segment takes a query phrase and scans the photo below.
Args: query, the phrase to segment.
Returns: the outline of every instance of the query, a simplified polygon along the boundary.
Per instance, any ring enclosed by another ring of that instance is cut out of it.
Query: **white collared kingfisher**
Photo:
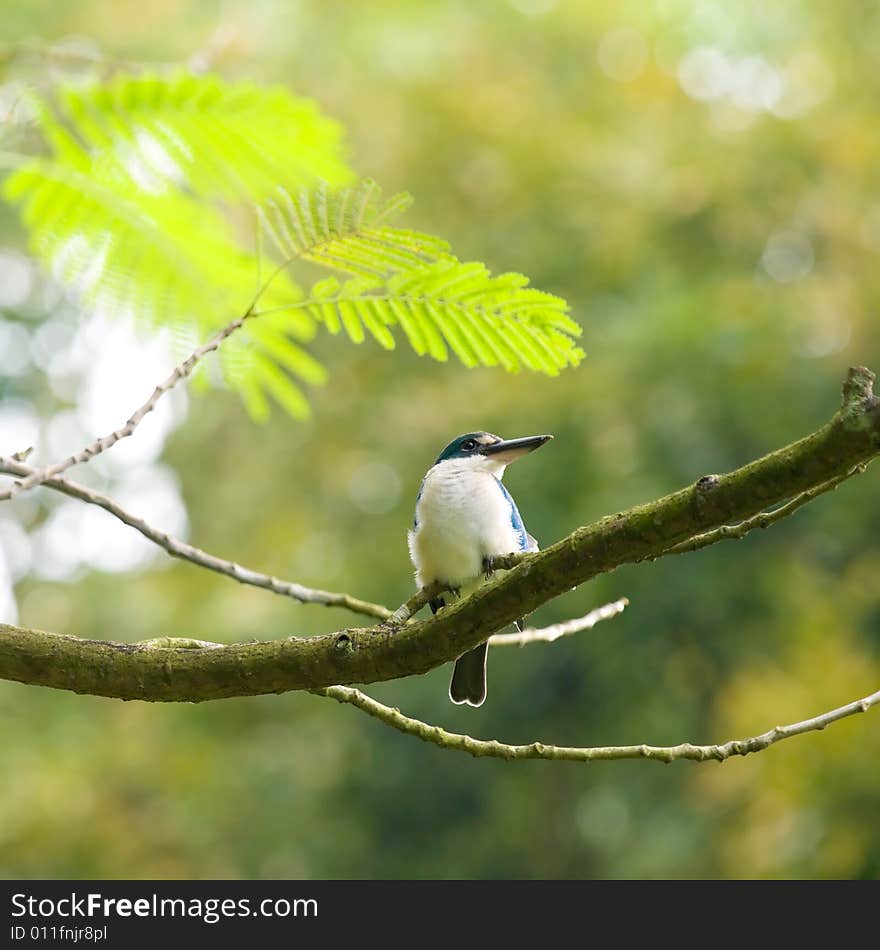
[[[414,525],[408,536],[410,556],[416,569],[416,581],[420,588],[439,581],[451,590],[429,603],[434,613],[456,598],[473,590],[493,573],[493,560],[511,553],[539,550],[537,542],[527,531],[515,502],[501,480],[507,465],[545,444],[553,436],[543,435],[507,440],[480,430],[460,436],[448,444],[423,479],[417,498]],[[456,660],[448,694],[453,703],[480,707],[486,698],[486,663],[488,643],[484,642]],[[521,631],[523,620],[515,623]]]

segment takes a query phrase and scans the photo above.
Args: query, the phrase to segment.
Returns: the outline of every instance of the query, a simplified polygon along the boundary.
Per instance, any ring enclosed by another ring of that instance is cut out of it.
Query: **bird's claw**
[[[490,579],[494,572],[494,559],[490,556],[484,556],[482,562],[483,572],[486,579]]]

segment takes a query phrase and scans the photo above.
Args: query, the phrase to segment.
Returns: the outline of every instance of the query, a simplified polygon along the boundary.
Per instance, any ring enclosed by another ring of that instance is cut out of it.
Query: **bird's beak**
[[[504,440],[487,446],[482,450],[482,454],[504,463],[508,464],[518,459],[540,447],[553,438],[552,435],[547,434],[510,440]]]

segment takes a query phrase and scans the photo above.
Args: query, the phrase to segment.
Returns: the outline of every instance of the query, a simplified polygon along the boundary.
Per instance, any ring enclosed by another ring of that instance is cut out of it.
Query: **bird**
[[[463,594],[470,593],[492,575],[494,560],[509,553],[538,551],[538,542],[527,532],[516,504],[502,481],[506,466],[547,443],[554,436],[542,435],[506,440],[484,430],[460,435],[447,445],[424,477],[417,495],[413,527],[408,533],[408,545],[418,588],[440,581],[447,589],[446,593],[430,601],[433,614]],[[452,703],[480,707],[487,693],[486,668],[488,645],[486,641],[456,659],[449,690]],[[515,625],[522,631],[523,620],[518,620]]]

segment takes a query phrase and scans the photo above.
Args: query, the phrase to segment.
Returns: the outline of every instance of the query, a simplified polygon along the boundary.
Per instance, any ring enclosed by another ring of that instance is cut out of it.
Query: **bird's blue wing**
[[[509,492],[499,478],[498,484],[511,510],[511,524],[519,539],[519,551],[538,551],[538,546],[536,540],[527,532],[522,518],[516,504]]]

